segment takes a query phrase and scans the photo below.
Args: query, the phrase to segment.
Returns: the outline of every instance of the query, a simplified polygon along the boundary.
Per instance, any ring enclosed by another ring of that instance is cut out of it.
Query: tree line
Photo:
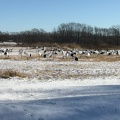
[[[20,32],[15,32],[11,33],[7,32],[1,32],[0,30],[0,42],[3,42],[9,40],[13,40],[14,42],[21,43],[24,45],[27,44],[44,43],[73,43],[77,44],[81,46],[118,46],[120,45],[120,25],[115,25],[109,28],[105,28],[93,27],[89,25],[77,23],[62,23],[56,28],[54,28],[52,32],[47,32],[43,29],[39,29],[35,28],[34,29]]]

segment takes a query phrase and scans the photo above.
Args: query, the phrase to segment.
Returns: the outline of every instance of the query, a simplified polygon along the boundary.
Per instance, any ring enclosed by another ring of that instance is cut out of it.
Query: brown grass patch
[[[120,61],[120,56],[114,55],[109,55],[111,56],[107,55],[97,55],[99,56],[95,55],[91,55],[89,56],[79,56],[79,61],[86,61],[99,62],[105,61],[106,62],[111,62]]]
[[[104,74],[79,74],[75,75],[77,74],[69,75],[71,74],[64,76],[64,77],[68,79],[72,78],[76,79],[75,78],[85,79],[90,78],[94,78],[92,77],[96,78],[100,78],[98,77],[102,78],[109,77],[113,75],[114,74],[106,74],[102,73]]]
[[[23,78],[27,76],[26,75],[25,73],[21,73],[21,72],[8,69],[9,70],[1,71],[0,69],[0,78],[6,78],[15,77],[19,77]]]

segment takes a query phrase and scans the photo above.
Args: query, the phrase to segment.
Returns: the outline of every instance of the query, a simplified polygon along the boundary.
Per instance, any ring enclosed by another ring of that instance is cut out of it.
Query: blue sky
[[[78,23],[90,25],[94,27],[94,26],[108,28],[112,26],[113,25],[120,25],[120,13],[119,15],[120,7],[120,0],[0,0],[0,31],[5,32],[18,32],[28,30],[30,30],[34,28],[40,29],[41,28],[48,32],[53,30],[53,28],[57,28],[60,24],[65,23],[73,22]]]

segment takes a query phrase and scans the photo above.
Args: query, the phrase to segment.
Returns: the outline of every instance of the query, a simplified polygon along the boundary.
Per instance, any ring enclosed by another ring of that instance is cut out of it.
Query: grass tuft
[[[0,78],[6,78],[15,77],[19,77],[23,78],[27,76],[23,73],[16,71],[8,69],[9,70],[1,71],[0,72]]]

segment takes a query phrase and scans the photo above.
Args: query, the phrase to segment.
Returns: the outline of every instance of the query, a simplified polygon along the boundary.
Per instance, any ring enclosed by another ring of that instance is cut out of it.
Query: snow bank
[[[42,61],[38,60],[27,60],[22,61],[8,60],[0,60],[0,70],[11,69],[15,71],[19,71],[28,75],[24,78],[15,77],[11,77],[7,79],[0,78],[0,119],[3,120],[62,120],[119,120],[120,116],[120,107],[119,103],[120,95],[120,70],[119,68],[120,62],[73,62]]]

